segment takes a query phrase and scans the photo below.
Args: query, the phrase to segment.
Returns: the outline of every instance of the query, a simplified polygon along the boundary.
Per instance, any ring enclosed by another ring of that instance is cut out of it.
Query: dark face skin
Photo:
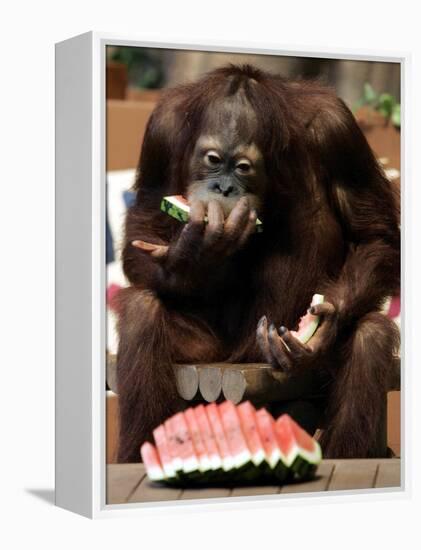
[[[221,206],[226,217],[241,198],[247,196],[250,207],[258,212],[262,202],[265,186],[265,175],[263,158],[253,139],[255,128],[255,117],[254,113],[240,91],[233,97],[225,99],[219,104],[210,106],[207,115],[207,120],[204,131],[196,142],[190,163],[190,181],[188,185],[187,200],[199,200],[206,204],[215,199]]]

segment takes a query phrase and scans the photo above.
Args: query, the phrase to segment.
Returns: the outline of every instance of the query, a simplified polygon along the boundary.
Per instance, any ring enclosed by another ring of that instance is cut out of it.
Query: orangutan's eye
[[[208,166],[212,166],[213,167],[218,166],[222,161],[222,160],[219,154],[215,151],[211,150],[212,151],[208,151],[205,155],[205,161]]]

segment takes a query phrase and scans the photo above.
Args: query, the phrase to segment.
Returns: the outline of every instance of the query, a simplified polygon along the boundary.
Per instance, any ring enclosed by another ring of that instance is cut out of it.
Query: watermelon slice
[[[237,406],[237,410],[243,432],[247,442],[248,447],[251,453],[253,463],[258,467],[263,463],[266,457],[261,438],[259,432],[256,419],[256,411],[252,404],[248,401],[246,401]]]
[[[225,401],[219,407],[220,414],[224,431],[229,447],[230,453],[233,458],[236,471],[232,473],[232,480],[240,480],[244,482],[256,479],[260,473],[253,460],[252,453],[247,442],[236,406],[230,401]]]
[[[175,475],[175,471],[173,465],[173,461],[168,441],[166,436],[166,432],[164,426],[162,424],[153,431],[153,434],[160,461],[163,467],[164,473],[167,478],[173,478]]]
[[[198,459],[199,463],[199,468],[201,472],[206,472],[212,469],[212,465],[208,455],[204,440],[202,438],[201,430],[200,430],[198,421],[197,420],[193,408],[188,408],[184,413],[185,418],[190,434],[195,453]]]
[[[166,213],[184,223],[188,221],[190,211],[190,207],[186,199],[181,195],[176,195],[172,196],[166,196],[162,198],[161,205],[161,210]]]
[[[172,432],[174,437],[172,445],[173,453],[174,451],[176,457],[180,457],[182,461],[182,470],[184,474],[189,474],[193,472],[197,472],[199,469],[199,464],[193,445],[189,430],[185,418],[184,414],[181,412],[176,414],[170,419]]]
[[[294,336],[304,344],[307,343],[314,334],[320,322],[320,317],[312,314],[308,312],[307,314],[301,317],[298,328],[298,331],[290,331],[293,336]],[[315,294],[312,299],[310,307],[320,304],[324,302],[324,296],[319,294]]]
[[[225,401],[219,406],[219,410],[225,436],[228,443],[229,451],[234,461],[234,465],[236,468],[240,468],[251,461],[251,454],[245,439],[235,405],[230,401]]]
[[[199,405],[193,410],[204,442],[211,465],[212,470],[217,471],[222,471],[222,462],[216,442],[216,439],[208,419],[204,405]]]
[[[287,413],[278,418],[275,424],[275,432],[278,444],[287,466],[295,476],[302,478],[313,474],[321,460],[322,456],[320,446],[317,441],[313,438],[294,421]]]
[[[215,438],[216,443],[222,462],[222,468],[224,471],[228,471],[235,467],[233,458],[230,453],[228,443],[225,436],[222,424],[217,405],[214,402],[205,407],[208,419]]]
[[[140,451],[143,463],[144,463],[148,477],[153,481],[163,481],[166,477],[156,449],[151,443],[145,442],[141,447]]]
[[[259,432],[265,453],[266,462],[269,468],[266,470],[269,475],[272,471],[279,479],[283,480],[287,477],[288,471],[284,455],[279,448],[274,428],[275,426],[275,421],[268,411],[261,409],[256,412],[256,419]]]
[[[187,200],[181,195],[175,195],[173,196],[167,196],[163,197],[160,207],[162,211],[167,213],[167,214],[184,223],[188,222],[190,213],[190,207]],[[256,232],[262,232],[263,226],[261,220],[257,218],[256,221]],[[207,217],[205,217],[205,221],[207,221]]]
[[[172,467],[176,475],[177,474],[183,472],[183,461],[178,453],[179,449],[176,443],[176,437],[175,428],[173,420],[174,417],[170,417],[170,418],[166,420],[164,424],[165,430],[165,434],[167,439],[169,452],[171,457]]]

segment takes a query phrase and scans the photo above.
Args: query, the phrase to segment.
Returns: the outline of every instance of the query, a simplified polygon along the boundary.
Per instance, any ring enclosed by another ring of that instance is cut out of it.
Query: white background
[[[120,548],[130,544],[144,549],[148,543],[154,548],[256,548],[267,547],[358,548],[419,548],[421,509],[420,470],[420,367],[417,354],[412,353],[410,428],[407,441],[414,464],[412,496],[393,502],[378,498],[376,502],[337,502],[315,505],[305,499],[297,505],[262,508],[250,505],[247,509],[206,513],[195,508],[183,513],[164,513],[143,519],[115,519],[93,522],[52,506],[54,459],[53,435],[54,341],[54,227],[53,223],[54,127],[54,43],[88,30],[106,31],[132,37],[203,42],[207,39],[237,40],[247,44],[269,42],[285,47],[344,48],[375,52],[379,50],[406,51],[413,53],[412,93],[414,109],[408,112],[414,159],[410,166],[412,176],[410,201],[407,218],[421,206],[420,133],[421,70],[419,17],[415,13],[416,2],[394,1],[295,1],[286,3],[258,0],[194,2],[175,0],[165,3],[154,1],[16,1],[3,3],[1,11],[0,118],[1,146],[0,215],[2,244],[0,315],[1,329],[1,363],[0,412],[1,432],[0,539],[2,548]],[[414,246],[407,231],[407,300],[414,314],[420,309],[420,292],[411,281],[421,281],[419,262],[419,224],[413,215]],[[406,332],[408,347],[415,347],[420,327],[409,319]]]

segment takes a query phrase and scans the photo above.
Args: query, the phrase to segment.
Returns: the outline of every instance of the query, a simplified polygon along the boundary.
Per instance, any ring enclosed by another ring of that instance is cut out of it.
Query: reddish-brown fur
[[[336,316],[318,365],[329,368],[333,380],[327,412],[329,420],[322,440],[325,456],[362,457],[376,455],[377,422],[390,372],[392,355],[398,344],[398,333],[389,320],[378,312],[385,297],[399,290],[400,244],[397,209],[393,191],[348,108],[331,90],[315,82],[291,81],[246,66],[217,69],[197,82],[165,91],[148,124],[139,165],[136,203],[127,213],[123,266],[131,286],[122,292],[118,360],[118,388],[120,399],[120,462],[138,461],[140,443],[151,436],[151,430],[182,405],[176,394],[171,362],[230,361],[246,362],[265,361],[255,339],[257,321],[265,314],[274,324],[294,328],[316,291],[336,306]],[[235,92],[241,85],[258,119],[258,130],[255,140],[263,154],[269,185],[261,213],[265,231],[252,235],[245,247],[214,269],[206,271],[200,279],[186,277],[182,285],[150,256],[130,244],[137,239],[164,245],[176,239],[183,225],[160,211],[159,204],[163,195],[186,194],[187,164],[196,140],[200,134],[204,113],[214,100]]]

